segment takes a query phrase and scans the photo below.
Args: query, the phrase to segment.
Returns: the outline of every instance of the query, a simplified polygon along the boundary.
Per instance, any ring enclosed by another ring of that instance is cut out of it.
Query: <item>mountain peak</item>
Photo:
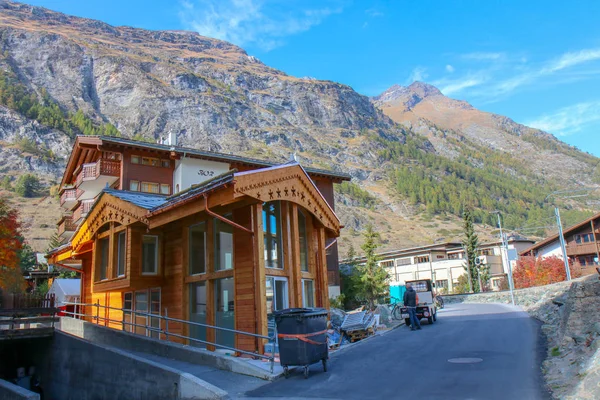
[[[442,92],[436,87],[430,84],[418,81],[416,81],[409,85],[406,89],[410,90],[422,98],[439,95],[443,96]]]

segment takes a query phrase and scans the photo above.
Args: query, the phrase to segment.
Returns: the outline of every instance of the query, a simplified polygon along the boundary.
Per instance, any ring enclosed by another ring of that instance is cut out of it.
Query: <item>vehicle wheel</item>
[[[434,322],[437,321],[437,313],[433,314],[433,320]]]
[[[304,368],[304,378],[307,379],[308,379],[309,373],[309,368],[310,367],[306,366]]]
[[[433,324],[433,317],[431,316],[426,318],[428,319],[428,322],[430,325]]]
[[[400,320],[401,318],[401,312],[400,308],[397,307],[393,312],[392,314],[392,318],[396,320]]]
[[[410,318],[405,318],[405,322],[406,326],[410,326]]]
[[[322,360],[323,368],[324,372],[327,372],[327,360],[325,359]]]
[[[285,367],[284,368],[284,375],[285,379],[288,379],[289,375],[289,370],[287,366]]]

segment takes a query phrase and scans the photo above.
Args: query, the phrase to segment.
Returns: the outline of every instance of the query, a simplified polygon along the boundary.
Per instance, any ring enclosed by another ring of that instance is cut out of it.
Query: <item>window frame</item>
[[[263,203],[262,217],[263,219],[263,234],[265,245],[264,243],[265,252],[270,258],[265,257],[265,267],[268,268],[278,270],[284,270],[285,266],[283,254],[283,232],[282,209],[283,204],[280,200]],[[277,266],[273,266],[272,251],[273,249],[267,246],[268,241],[276,241],[277,261]],[[266,222],[269,221],[271,215],[275,216],[275,223],[276,231],[274,235],[269,233],[268,229],[271,225]],[[270,205],[274,205],[275,212],[273,214],[269,214],[266,208]],[[271,255],[268,255],[270,251]],[[266,264],[270,263],[270,265]]]
[[[156,194],[160,194],[160,184],[156,182],[152,182],[142,181],[140,184],[140,192],[145,193]],[[156,192],[143,190],[143,185],[155,185],[156,187]]]
[[[117,254],[116,273],[116,278],[124,277],[126,276],[127,254],[127,233],[126,229],[115,233],[116,239]],[[124,251],[124,255],[122,261],[123,261],[122,268],[122,273],[120,273],[121,265],[121,251]],[[121,248],[121,234],[124,238],[124,243],[123,245],[124,249]]]
[[[137,165],[141,164],[141,156],[137,155],[131,155],[130,162],[131,164],[135,164]],[[134,159],[137,159],[137,161],[134,161]]]
[[[172,194],[171,193],[171,185],[169,184],[159,183],[159,194],[168,195]],[[163,192],[163,188],[166,187],[166,192]]]
[[[298,235],[300,250],[300,267],[301,271],[306,272],[310,272],[310,262],[309,258],[311,253],[309,243],[310,243],[309,234],[309,230],[308,217],[298,206],[297,210],[298,216]],[[301,228],[301,217],[303,218],[304,232],[305,234],[304,243],[302,243]],[[303,250],[305,254],[303,261]]]
[[[97,253],[99,256],[97,264],[98,266],[98,270],[97,281],[105,281],[109,279],[108,275],[110,264],[110,249],[111,239],[109,235],[106,236],[98,239],[97,238],[99,250]],[[103,256],[104,250],[104,243],[106,243],[106,257]],[[106,263],[107,264],[103,265],[103,260],[105,259]]]
[[[201,221],[188,227],[188,250],[187,248],[188,256],[188,276],[196,276],[203,275],[207,274],[208,266],[208,251],[207,244],[208,226],[208,221]],[[192,273],[192,248],[191,244],[192,240],[192,228],[200,225],[204,225],[204,231],[203,229],[204,237],[203,243],[204,249],[204,271],[200,272]]]
[[[302,307],[307,308],[314,308],[316,303],[315,288],[315,284],[313,279],[303,279],[301,280],[302,288]],[[306,283],[310,283],[312,286],[312,306],[308,305],[306,300]]]
[[[140,270],[142,276],[154,276],[158,275],[159,271],[159,235],[154,235],[148,234],[150,235],[142,235],[142,243],[141,266]],[[146,237],[150,237],[154,238],[155,242],[155,249],[154,251],[155,255],[154,272],[144,272],[144,240]]]
[[[214,272],[225,271],[233,271],[235,268],[235,250],[234,235],[235,233],[233,227],[217,218],[214,218],[212,223],[213,225],[213,246],[214,266],[213,264]],[[220,245],[219,234],[221,231],[219,230],[220,224],[230,229],[230,231],[225,231],[225,233],[229,233],[231,236],[231,268],[217,268],[222,267],[220,258],[221,256],[220,248],[216,247]],[[222,216],[227,219],[232,219],[233,213],[228,213]]]
[[[130,180],[129,183],[129,190],[131,191],[140,192],[141,187],[140,182],[141,181],[135,180]],[[134,190],[133,186],[135,183],[136,187]]]

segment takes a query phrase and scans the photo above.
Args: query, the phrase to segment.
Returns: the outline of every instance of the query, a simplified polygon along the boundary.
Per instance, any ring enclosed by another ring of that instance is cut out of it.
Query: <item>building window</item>
[[[287,278],[267,276],[266,279],[266,289],[267,309],[266,307],[267,314],[271,314],[276,311],[288,308],[288,283]]]
[[[233,227],[230,225],[216,218],[214,219],[215,233],[215,271],[233,269]],[[230,214],[223,216],[228,219],[233,216]]]
[[[151,193],[159,193],[159,183],[143,182],[141,184],[141,190],[142,192]]]
[[[126,252],[126,232],[118,232],[117,253],[117,276],[125,276]]]
[[[190,300],[189,319],[190,321],[202,324],[206,324],[207,308],[207,302],[206,281],[202,281],[189,284]],[[206,327],[197,325],[190,324],[189,329],[190,337],[199,340],[190,342],[192,346],[204,347],[207,345],[201,341],[206,341]]]
[[[309,270],[308,256],[309,252],[308,249],[308,245],[307,222],[306,217],[302,211],[298,210],[298,225],[299,233],[300,255],[300,262],[301,270],[308,272]]]
[[[133,300],[133,295],[132,291],[127,293],[124,293],[123,298],[123,322],[124,322],[123,326],[123,330],[129,332],[133,331],[131,323],[133,322],[132,320]]]
[[[153,166],[157,167],[161,165],[159,159],[150,157],[142,157],[141,159],[141,163],[142,165]]]
[[[380,262],[380,266],[386,268],[390,268],[394,267],[394,262],[393,260],[389,260],[387,261],[382,261]]]
[[[206,224],[202,221],[201,223],[191,226],[189,232],[189,274],[192,275],[206,273]]]
[[[144,235],[142,245],[142,274],[157,274],[158,270],[158,236]]]
[[[394,260],[396,261],[396,265],[399,266],[410,265],[411,263],[411,259],[409,258],[402,258]]]
[[[234,278],[214,279],[215,317],[215,325],[224,328],[235,329],[235,306],[234,299],[235,295],[234,282]],[[235,334],[232,332],[216,330],[215,337],[217,344],[233,347],[235,346]]]
[[[168,184],[160,184],[160,193],[165,195],[169,195],[170,193],[170,185]]]
[[[274,202],[270,202],[263,205],[263,215],[265,266],[268,268],[276,268],[283,269],[282,254],[281,225],[281,204],[278,200]]]
[[[108,237],[100,239],[98,242],[99,246],[99,280],[103,280],[107,279],[107,273],[109,261],[109,238]]]
[[[311,280],[302,280],[303,290],[303,307],[308,308],[310,308],[315,307],[314,294],[314,282]]]
[[[447,293],[448,291],[448,280],[436,280],[435,282],[436,288],[438,292],[442,292]]]
[[[415,263],[424,263],[429,262],[429,256],[427,255],[428,256],[423,256],[415,257]]]
[[[443,259],[446,257],[443,255],[437,255],[436,258],[439,259]]]
[[[170,168],[170,160],[162,159],[164,160],[161,160],[162,167],[166,168]]]
[[[585,233],[587,234],[583,234],[575,235],[575,240],[577,244],[588,243],[589,243],[594,241],[594,237],[592,233]]]
[[[480,255],[485,256],[489,256],[493,255],[493,250],[491,249],[484,249],[480,251]]]
[[[131,163],[134,164],[139,164],[141,163],[141,159],[140,156],[132,155],[131,158]]]
[[[160,316],[161,302],[161,288],[150,289],[150,301],[149,314],[156,315]],[[148,332],[150,336],[156,338],[160,338],[160,318],[150,316],[150,325],[153,329]]]
[[[133,191],[139,191],[140,189],[139,185],[139,181],[135,180],[130,180],[130,190]]]

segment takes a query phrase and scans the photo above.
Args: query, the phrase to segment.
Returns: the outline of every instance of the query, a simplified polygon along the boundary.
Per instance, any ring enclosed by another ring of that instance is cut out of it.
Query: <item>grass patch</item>
[[[560,356],[560,351],[558,347],[559,346],[556,346],[551,349],[551,356],[556,357],[556,356]]]

